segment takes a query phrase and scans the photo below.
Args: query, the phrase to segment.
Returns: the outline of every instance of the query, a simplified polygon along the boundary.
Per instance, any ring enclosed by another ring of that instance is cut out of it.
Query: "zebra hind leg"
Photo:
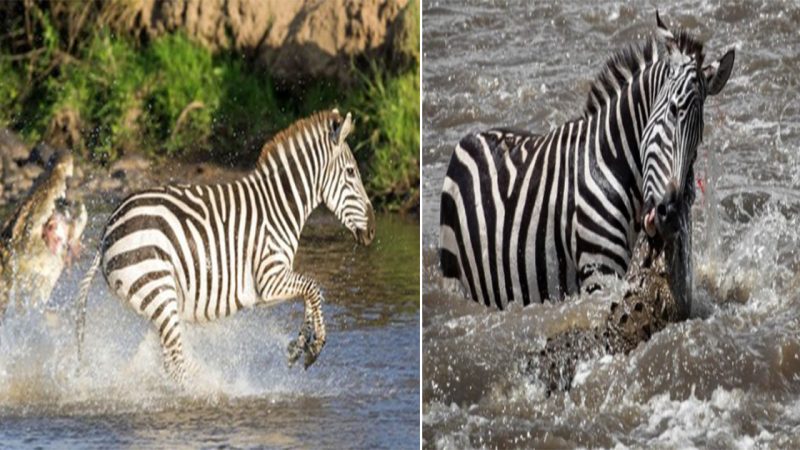
[[[164,359],[164,366],[167,373],[176,383],[181,384],[186,380],[187,371],[183,353],[182,338],[182,329],[177,307],[177,300],[172,299],[162,304],[163,310],[160,315],[155,313],[153,320],[159,333]]]

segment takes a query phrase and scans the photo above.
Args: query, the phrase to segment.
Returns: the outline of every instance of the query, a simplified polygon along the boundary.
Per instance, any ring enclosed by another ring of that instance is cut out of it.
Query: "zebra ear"
[[[668,29],[662,21],[659,14],[657,9],[656,13],[657,25],[657,34],[660,39],[664,42],[667,49],[669,54],[671,54],[678,48],[676,39],[672,32]]]
[[[347,113],[345,120],[341,124],[338,129],[332,130],[332,139],[337,146],[341,146],[344,142],[346,138],[351,132],[353,128],[353,125],[351,113]]]
[[[705,77],[707,86],[707,95],[715,95],[719,93],[726,84],[732,71],[735,58],[735,50],[731,49],[720,59],[710,65],[703,68],[703,73]]]

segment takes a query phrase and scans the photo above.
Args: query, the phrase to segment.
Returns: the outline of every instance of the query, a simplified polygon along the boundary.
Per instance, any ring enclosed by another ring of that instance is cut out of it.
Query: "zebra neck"
[[[645,66],[640,72],[631,76],[628,82],[619,86],[607,96],[605,105],[600,107],[595,115],[600,135],[605,134],[606,151],[615,159],[624,154],[633,173],[641,197],[643,165],[645,149],[640,145],[645,132],[662,96],[662,88],[668,75],[669,65],[663,61],[659,60]]]
[[[634,73],[630,74],[629,78],[600,96],[594,107],[592,114],[586,118],[589,133],[587,137],[591,143],[596,139],[598,152],[596,156],[598,167],[614,168],[615,178],[623,190],[606,186],[607,194],[625,197],[627,222],[625,226],[629,245],[633,247],[643,204],[643,172],[645,150],[641,145],[642,139],[654,112],[666,79],[668,66],[664,61],[656,60]]]
[[[290,164],[298,161],[295,157],[276,153],[269,156],[251,176],[266,206],[263,210],[264,220],[268,225],[272,240],[278,240],[287,256],[291,258],[296,250],[298,245],[300,235],[308,218],[313,211],[321,202],[321,195],[317,186],[321,181],[321,175],[313,168],[315,164]]]

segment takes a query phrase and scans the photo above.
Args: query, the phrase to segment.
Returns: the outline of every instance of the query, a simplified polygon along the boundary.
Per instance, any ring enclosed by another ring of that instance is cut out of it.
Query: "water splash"
[[[186,350],[192,369],[191,383],[185,388],[178,388],[164,375],[159,341],[147,323],[105,292],[99,284],[92,292],[87,330],[85,360],[78,365],[73,321],[69,309],[13,311],[0,329],[0,409],[88,409],[95,412],[120,411],[171,405],[178,401],[198,401],[213,402],[223,398],[256,396],[333,395],[344,385],[318,379],[309,380],[287,367],[284,350],[292,333],[287,324],[278,325],[270,315],[256,312],[199,327],[186,326]]]
[[[800,159],[800,111],[796,103],[798,55],[785,50],[797,47],[800,37],[784,5],[767,2],[718,4],[705,1],[693,6],[696,18],[652,2],[619,8],[611,3],[540,5],[514,0],[498,5],[450,5],[447,1],[423,7],[426,49],[424,110],[423,207],[424,276],[423,435],[427,447],[450,448],[503,446],[538,447],[649,447],[700,446],[793,448],[800,446],[797,432],[800,421],[800,294]],[[556,115],[580,110],[588,84],[609,50],[653,34],[650,19],[657,6],[672,20],[708,39],[708,57],[717,57],[728,48],[737,47],[736,68],[723,93],[707,102],[705,137],[694,169],[705,185],[693,207],[694,304],[706,308],[689,321],[668,327],[629,355],[589,359],[579,366],[579,381],[571,392],[542,398],[533,379],[520,378],[513,360],[527,348],[542,348],[542,337],[574,323],[576,317],[590,317],[589,304],[539,305],[498,316],[467,302],[442,286],[435,264],[441,178],[454,145],[465,134],[501,124],[542,132]],[[478,67],[482,77],[493,80],[494,96],[478,95],[469,84],[467,67]],[[513,94],[544,84],[549,90],[522,101]],[[478,19],[483,22],[465,28],[459,25]],[[502,24],[502,38],[497,28],[483,24]]]

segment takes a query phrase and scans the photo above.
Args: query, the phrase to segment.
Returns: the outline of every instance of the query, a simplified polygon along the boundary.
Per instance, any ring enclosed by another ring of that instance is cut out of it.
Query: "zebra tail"
[[[86,309],[89,291],[92,281],[100,265],[101,259],[101,251],[98,250],[93,260],[91,265],[86,274],[79,284],[79,292],[76,304],[76,331],[77,345],[78,361],[80,362],[82,358],[82,348],[84,336]]]

